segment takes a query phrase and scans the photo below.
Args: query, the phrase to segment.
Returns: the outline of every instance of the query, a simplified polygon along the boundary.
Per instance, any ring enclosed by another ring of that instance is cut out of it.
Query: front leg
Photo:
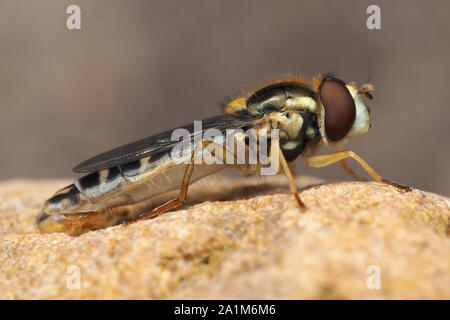
[[[352,169],[348,167],[346,160],[347,159],[343,159],[339,161],[342,169],[355,180],[358,181],[365,181],[365,180],[359,177]],[[339,144],[337,150],[338,151],[343,151],[342,144]]]
[[[401,185],[382,178],[367,163],[353,151],[347,150],[335,152],[329,154],[307,157],[305,159],[306,164],[311,167],[324,167],[334,163],[351,157],[357,161],[375,181],[395,187],[398,191],[402,192],[406,192],[411,191],[411,187]]]

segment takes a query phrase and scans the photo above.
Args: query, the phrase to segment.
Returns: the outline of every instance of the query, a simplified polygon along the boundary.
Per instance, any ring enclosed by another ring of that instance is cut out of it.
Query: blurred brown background
[[[105,150],[157,132],[220,113],[218,105],[225,96],[247,85],[287,72],[302,74],[311,78],[319,72],[332,71],[346,81],[365,82],[369,76],[376,89],[372,103],[373,127],[369,133],[351,140],[349,147],[359,154],[384,176],[395,181],[446,195],[450,195],[449,102],[450,64],[450,1],[261,1],[63,1],[1,0],[0,5],[0,180],[22,177],[36,178],[75,177],[70,169],[78,162]],[[324,169],[312,169],[298,165],[298,172],[331,179],[349,179],[336,164]],[[366,25],[366,9],[370,3],[381,6],[381,30],[367,30]],[[67,30],[66,25],[66,7],[74,3],[81,7],[81,30]]]

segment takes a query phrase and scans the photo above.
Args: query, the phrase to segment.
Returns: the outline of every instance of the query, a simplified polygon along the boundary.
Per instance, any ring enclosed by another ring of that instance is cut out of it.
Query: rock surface
[[[190,204],[155,219],[100,230],[73,237],[63,234],[38,234],[34,219],[44,200],[69,181],[51,181],[15,180],[0,183],[0,299],[7,299],[118,299],[205,298],[258,299],[262,298],[287,299],[364,299],[368,298],[407,299],[450,299],[450,202],[447,198],[415,189],[407,193],[400,193],[391,187],[370,182],[323,183],[308,177],[300,177],[301,197],[310,209],[305,213],[300,213],[293,198],[287,191],[284,177],[273,177],[262,182],[255,179],[220,179],[193,185],[190,191]],[[379,278],[380,289],[369,289],[366,283],[375,284]]]

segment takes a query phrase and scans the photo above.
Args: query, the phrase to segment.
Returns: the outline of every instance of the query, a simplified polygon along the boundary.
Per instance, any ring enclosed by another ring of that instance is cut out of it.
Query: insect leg
[[[280,161],[286,177],[292,194],[296,200],[299,207],[301,211],[305,211],[306,210],[306,206],[305,205],[300,198],[298,194],[298,192],[292,172],[289,165],[286,160],[279,146],[279,143],[275,143],[276,147],[278,148],[279,158]]]
[[[290,168],[294,169],[293,163],[288,164],[281,150],[279,145],[279,141],[272,141],[272,146],[278,149],[279,160],[281,164],[289,184],[290,190],[296,200],[299,207],[301,211],[304,211],[306,208],[305,204],[303,203],[298,194],[298,191],[295,182],[294,177]],[[260,169],[260,165],[250,164],[236,164],[237,158],[235,154],[233,159],[235,160],[233,164],[226,164],[241,173],[242,175],[247,176],[256,174]],[[227,156],[229,155],[226,148],[223,148]]]
[[[274,148],[278,148],[279,159],[281,163],[283,169],[288,181],[291,193],[293,194],[301,211],[304,211],[306,208],[305,204],[303,203],[298,194],[298,192],[293,175],[291,169],[294,165],[292,163],[288,164],[281,150],[279,145],[279,141],[273,141]],[[254,164],[237,164],[238,157],[234,153],[230,155],[229,150],[224,146],[212,144],[220,148],[223,148],[223,154],[227,156],[233,156],[233,164],[225,164],[231,167],[240,173],[244,176],[248,176],[256,174],[260,169],[260,165]]]
[[[395,187],[398,191],[405,192],[412,190],[410,187],[401,185],[382,178],[368,164],[360,157],[352,151],[348,150],[344,150],[328,154],[315,156],[307,157],[305,159],[306,164],[311,167],[324,167],[334,163],[350,157],[356,160],[366,171],[374,180],[380,183],[387,184]]]
[[[353,170],[349,168],[347,164],[346,159],[343,159],[339,161],[342,169],[355,180],[358,181],[364,181],[364,179],[360,178]],[[342,146],[343,145],[339,144],[337,149],[339,150],[337,151],[343,151]]]
[[[150,213],[144,214],[131,221],[131,222],[148,219],[155,217],[167,211],[178,207],[184,203],[186,199],[189,183],[194,167],[194,160],[197,154],[203,147],[212,142],[206,141],[202,141],[194,151],[192,155],[190,163],[187,166],[183,178],[178,198],[170,200],[167,202],[153,209]]]

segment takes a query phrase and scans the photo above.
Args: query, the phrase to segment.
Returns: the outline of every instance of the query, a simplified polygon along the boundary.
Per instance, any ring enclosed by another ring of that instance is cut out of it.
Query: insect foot
[[[403,193],[412,191],[412,189],[411,187],[395,183],[386,179],[382,179],[383,182],[392,186],[398,191]]]

